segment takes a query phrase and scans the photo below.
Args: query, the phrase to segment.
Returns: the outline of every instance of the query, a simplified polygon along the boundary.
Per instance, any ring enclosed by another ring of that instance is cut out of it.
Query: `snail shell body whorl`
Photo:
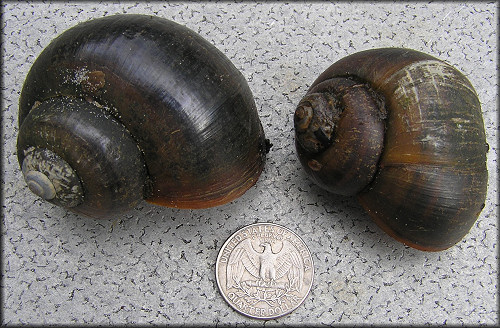
[[[487,147],[479,100],[470,82],[458,71],[449,65],[426,54],[407,49],[390,48],[370,50],[354,54],[335,63],[319,76],[296,111],[296,147],[303,166],[316,182],[327,190],[347,195],[357,194],[361,204],[379,226],[395,238],[412,247],[423,250],[434,251],[445,249],[460,241],[469,231],[484,206],[487,184],[486,155]],[[337,100],[333,105],[313,108],[308,97],[316,99],[325,92]],[[316,119],[312,113],[332,111],[324,108],[336,108],[337,118],[322,120],[314,127],[308,123]],[[333,131],[327,140],[320,140],[325,126]],[[364,94],[355,101],[349,100],[360,88]],[[350,81],[350,86],[338,87],[337,79]],[[315,142],[327,149],[318,151],[312,146]],[[350,138],[346,142],[339,133],[349,134]],[[360,135],[370,136],[365,140],[357,140]],[[354,122],[346,117],[355,117]]]
[[[211,44],[189,29],[168,20],[142,15],[115,15],[86,22],[69,29],[51,42],[34,63],[25,81],[20,100],[18,150],[19,161],[22,165],[28,152],[34,149],[45,149],[58,155],[74,169],[84,190],[81,204],[71,209],[92,216],[108,216],[119,210],[134,206],[141,199],[165,206],[185,208],[201,208],[215,206],[231,201],[241,195],[256,182],[263,168],[266,150],[266,141],[251,92],[243,76],[225,56]],[[30,183],[34,191],[44,185],[45,178]],[[129,167],[120,170],[122,158],[128,158]],[[91,127],[101,120],[111,121],[98,127]],[[126,182],[127,172],[132,176],[132,182]],[[109,132],[112,126],[118,126],[117,132]],[[118,135],[123,135],[126,141],[117,141]],[[92,179],[97,170],[107,177],[99,175]],[[87,166],[96,161],[97,168]],[[68,112],[60,107],[72,107]],[[48,187],[48,194],[52,194],[52,187]],[[99,153],[93,156],[91,149]]]

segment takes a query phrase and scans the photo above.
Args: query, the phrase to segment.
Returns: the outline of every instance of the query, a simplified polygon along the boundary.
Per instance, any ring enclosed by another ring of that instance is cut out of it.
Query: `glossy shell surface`
[[[354,54],[338,61],[321,74],[311,87],[311,91],[318,85],[335,77],[345,77],[365,83],[382,97],[387,114],[383,147],[373,179],[358,195],[359,201],[379,226],[395,238],[414,248],[431,251],[446,249],[458,242],[467,234],[484,206],[487,185],[486,155],[488,147],[486,141],[480,103],[473,87],[464,75],[451,66],[426,54],[412,50],[395,48],[369,50]],[[305,169],[311,171],[307,164],[311,158],[297,142],[297,150]]]
[[[145,182],[144,196],[147,201],[166,206],[185,208],[201,208],[219,205],[237,198],[256,182],[263,168],[266,150],[266,143],[251,91],[242,75],[222,53],[200,36],[187,28],[168,20],[144,15],[115,15],[82,23],[68,30],[55,39],[36,60],[28,75],[21,95],[19,119],[21,125],[32,111],[37,111],[39,104],[53,98],[65,97],[82,99],[100,109],[120,124],[136,142],[144,161],[148,178]],[[24,149],[33,145],[21,141],[18,154],[20,163],[24,162]]]

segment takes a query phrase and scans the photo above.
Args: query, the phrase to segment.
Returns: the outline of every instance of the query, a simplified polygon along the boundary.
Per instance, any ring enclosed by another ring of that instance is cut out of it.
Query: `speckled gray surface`
[[[57,324],[82,323],[100,324],[151,323],[222,325],[339,324],[498,324],[497,273],[497,150],[497,29],[498,16],[496,3],[367,3],[228,3],[123,3],[3,2],[3,144],[3,246],[3,323]],[[79,22],[115,13],[140,13],[158,15],[188,26],[223,51],[242,72],[252,89],[266,134],[273,144],[265,170],[256,185],[235,202],[207,210],[176,210],[143,203],[134,210],[106,222],[79,217],[40,200],[30,193],[23,181],[16,157],[17,105],[22,83],[34,59],[55,36]],[[438,253],[426,253],[408,248],[387,236],[371,221],[354,199],[331,195],[312,184],[304,174],[297,159],[293,143],[293,110],[315,77],[336,60],[354,52],[376,47],[408,47],[434,55],[457,67],[470,79],[481,100],[488,143],[489,186],[486,206],[468,235],[454,247]],[[266,323],[244,317],[228,306],[217,290],[214,271],[217,254],[224,241],[240,227],[255,222],[273,222],[290,228],[303,238],[311,250],[315,264],[315,279],[311,293],[304,303],[290,315]]]

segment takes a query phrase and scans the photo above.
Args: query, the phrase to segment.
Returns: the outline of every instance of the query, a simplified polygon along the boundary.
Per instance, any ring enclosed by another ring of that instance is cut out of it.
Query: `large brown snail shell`
[[[143,15],[114,15],[82,23],[66,31],[51,42],[36,60],[27,77],[20,97],[19,120],[20,128],[17,145],[19,162],[28,185],[32,191],[51,202],[92,217],[106,217],[133,207],[142,199],[160,205],[183,208],[204,208],[226,203],[240,196],[256,182],[263,168],[268,145],[258,115],[252,94],[243,76],[221,52],[197,34],[185,27],[165,19]]]
[[[295,113],[296,149],[303,167],[316,183],[329,191],[344,195],[356,195],[364,208],[381,228],[398,240],[420,250],[434,251],[446,249],[460,241],[469,231],[484,206],[487,184],[486,154],[487,148],[480,103],[473,87],[464,75],[451,66],[429,55],[412,50],[396,48],[386,48],[359,52],[336,62],[318,77],[299,104]]]

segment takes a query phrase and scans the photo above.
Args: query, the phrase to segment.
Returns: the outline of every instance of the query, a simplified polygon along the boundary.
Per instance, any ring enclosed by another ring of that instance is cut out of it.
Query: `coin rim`
[[[300,236],[290,229],[286,227],[274,223],[266,222],[260,223],[255,223],[243,226],[237,230],[232,234],[228,237],[220,249],[216,260],[215,267],[216,282],[220,293],[224,299],[230,306],[234,310],[241,314],[254,319],[265,320],[270,320],[279,318],[289,314],[296,310],[299,306],[303,304],[310,292],[314,281],[314,264],[312,254],[304,240]],[[228,299],[224,293],[219,281],[219,262],[222,252],[230,240],[237,234],[242,230],[253,226],[257,226],[259,225],[269,225],[278,227],[287,231],[294,235],[303,243],[309,254],[311,261],[311,282],[307,291],[304,296],[297,305],[290,310],[282,313],[278,315],[269,317],[265,317],[253,316],[241,311],[234,306]]]

